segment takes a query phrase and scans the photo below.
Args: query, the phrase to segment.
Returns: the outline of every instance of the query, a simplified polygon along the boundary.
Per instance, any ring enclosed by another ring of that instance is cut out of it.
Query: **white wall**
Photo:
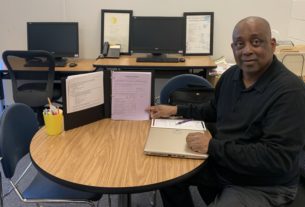
[[[7,49],[26,49],[26,22],[31,21],[75,21],[79,22],[80,40],[80,57],[85,58],[95,58],[99,54],[100,48],[100,39],[101,9],[124,9],[133,10],[134,16],[182,16],[184,12],[193,12],[214,11],[214,57],[217,58],[223,55],[229,60],[233,60],[230,46],[231,40],[231,33],[234,26],[241,18],[252,15],[261,16],[269,20],[272,27],[278,31],[283,39],[287,38],[288,32],[290,13],[292,5],[292,0],[255,0],[251,1],[239,0],[189,0],[185,1],[179,0],[154,0],[150,1],[140,0],[62,0],[0,0],[0,53]]]
[[[305,0],[293,0],[292,4],[291,15],[289,25],[289,31],[288,35],[289,37],[294,43],[299,44],[305,44]]]

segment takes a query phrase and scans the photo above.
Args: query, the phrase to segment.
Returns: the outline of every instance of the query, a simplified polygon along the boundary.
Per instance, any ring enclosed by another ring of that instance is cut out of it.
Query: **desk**
[[[215,62],[212,60],[210,56],[184,56],[185,62],[172,63],[142,62],[136,62],[136,58],[141,56],[139,55],[132,55],[130,56],[124,55],[117,59],[111,59],[107,58],[99,59],[93,64],[95,67],[102,68],[110,68],[133,69],[140,69],[163,70],[168,70],[173,71],[177,70],[200,69],[208,69],[215,68],[216,66]],[[179,56],[177,57],[181,57],[183,56]]]
[[[188,178],[200,169],[204,160],[199,160],[175,158],[151,156],[144,155],[144,147],[150,126],[150,121],[116,121],[109,119],[105,119],[71,130],[63,132],[60,136],[47,136],[43,127],[37,132],[32,141],[30,147],[30,154],[34,164],[44,173],[54,180],[73,187],[89,191],[111,194],[131,193],[148,191],[160,188]]]
[[[78,66],[74,67],[69,67],[68,64],[64,67],[55,67],[55,75],[57,78],[71,74],[78,74],[82,73],[91,72],[95,71],[96,69],[93,65],[93,63],[96,61],[93,59],[76,59],[72,61],[67,61],[70,62],[76,62]],[[0,61],[0,71],[1,79],[9,79],[8,71],[2,59]],[[43,70],[39,70],[39,67],[34,71],[32,67],[31,70],[21,70],[20,69],[20,73],[26,78],[31,76],[27,73],[33,72],[46,72]]]
[[[56,72],[60,72],[77,73],[82,73],[95,71],[96,68],[93,65],[93,64],[95,61],[95,59],[77,59],[73,60],[68,60],[67,66],[63,67],[56,67],[55,70]],[[77,66],[73,67],[69,67],[68,64],[72,62],[78,63],[77,64]]]

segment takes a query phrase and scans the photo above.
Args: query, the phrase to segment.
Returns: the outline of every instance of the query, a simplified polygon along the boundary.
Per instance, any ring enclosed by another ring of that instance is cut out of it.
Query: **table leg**
[[[129,194],[119,194],[118,201],[118,207],[131,207],[131,195]]]

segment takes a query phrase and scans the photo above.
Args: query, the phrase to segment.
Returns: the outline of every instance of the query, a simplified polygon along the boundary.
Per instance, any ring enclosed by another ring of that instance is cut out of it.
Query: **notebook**
[[[186,141],[186,137],[189,133],[194,132],[203,132],[203,130],[195,130],[176,128],[169,128],[155,127],[151,126],[149,133],[144,149],[144,153],[147,155],[166,156],[182,158],[205,159],[209,156],[206,154],[198,153],[191,150],[187,145]]]

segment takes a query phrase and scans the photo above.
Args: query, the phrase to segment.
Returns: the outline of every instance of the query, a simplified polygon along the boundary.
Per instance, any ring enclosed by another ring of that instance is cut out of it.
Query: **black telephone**
[[[109,45],[108,41],[103,44],[103,48],[102,53],[103,57],[108,58],[119,58],[120,56],[120,45]]]

